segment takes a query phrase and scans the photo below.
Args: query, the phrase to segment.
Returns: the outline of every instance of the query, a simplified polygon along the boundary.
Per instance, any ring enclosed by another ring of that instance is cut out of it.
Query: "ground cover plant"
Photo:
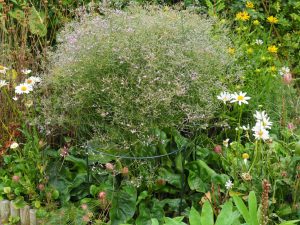
[[[149,6],[148,2],[130,3],[126,1],[94,2],[81,2],[84,6],[77,8],[80,2],[64,1],[42,2],[12,1],[10,5],[0,1],[2,13],[9,17],[7,27],[16,25],[21,38],[5,47],[13,38],[10,32],[2,32],[3,56],[0,62],[0,103],[3,109],[0,113],[1,127],[0,198],[11,200],[17,209],[29,205],[36,210],[40,224],[133,224],[141,225],[172,224],[264,224],[300,224],[300,167],[299,74],[297,34],[299,30],[297,17],[299,10],[298,1],[222,1],[184,2],[174,5],[170,2]],[[16,14],[23,14],[34,24],[25,29]],[[3,219],[1,212],[0,217],[5,224],[17,224],[20,220],[19,216]],[[40,31],[45,31],[47,35],[41,35]]]

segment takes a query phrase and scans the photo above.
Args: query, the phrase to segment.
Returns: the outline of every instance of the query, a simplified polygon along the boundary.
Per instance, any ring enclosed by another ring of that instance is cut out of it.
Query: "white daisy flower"
[[[10,146],[11,149],[14,149],[20,146],[19,145],[17,142],[13,142]]]
[[[241,103],[248,104],[248,101],[247,100],[251,99],[250,97],[246,96],[247,93],[240,92],[238,95],[235,91],[235,93],[231,95],[231,103],[238,102],[239,105],[243,104]]]
[[[4,80],[0,80],[0,88],[1,88],[8,85],[8,84],[9,83]]]
[[[226,140],[223,140],[223,144],[227,149],[229,142],[229,140],[231,139],[227,138]]]
[[[32,86],[26,83],[23,83],[15,87],[15,93],[18,94],[27,94],[33,90]]]
[[[264,44],[262,43],[264,42],[260,39],[256,39],[255,42],[255,44],[260,45]]]
[[[33,71],[29,69],[22,69],[21,72],[22,73],[26,75],[31,73]]]
[[[229,190],[233,187],[233,184],[231,180],[229,179],[225,184],[226,189]]]
[[[220,95],[217,96],[217,100],[218,99],[224,102],[225,105],[227,101],[228,103],[231,99],[231,94],[227,92],[221,92]]]
[[[283,67],[279,70],[279,74],[282,76],[285,74],[290,73],[290,68],[285,66]]]
[[[1,65],[0,66],[0,73],[2,74],[6,74],[6,71],[10,68],[5,67]]]
[[[261,121],[266,117],[267,117],[267,113],[266,115],[265,111],[256,111],[254,115],[255,119]]]
[[[254,136],[256,140],[264,140],[264,141],[269,139],[270,138],[269,133],[268,131],[258,124],[257,123],[257,127],[256,125],[252,130],[254,132]]]

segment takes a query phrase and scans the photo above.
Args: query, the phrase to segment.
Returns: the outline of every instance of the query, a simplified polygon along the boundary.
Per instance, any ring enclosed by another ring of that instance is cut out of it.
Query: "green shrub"
[[[227,46],[229,42],[222,30],[213,29],[213,22],[195,15],[182,11],[163,11],[157,8],[149,8],[129,7],[126,12],[117,11],[107,11],[104,16],[86,15],[80,20],[68,24],[59,37],[60,43],[52,57],[50,70],[45,79],[45,95],[43,99],[43,110],[48,128],[53,134],[63,130],[75,130],[80,137],[86,140],[96,136],[103,148],[125,149],[138,142],[145,144],[150,144],[154,137],[149,133],[157,128],[175,127],[180,130],[192,131],[198,128],[212,117],[219,103],[215,97],[222,89],[226,89],[226,84],[236,82],[239,78],[239,71],[233,71],[230,57],[227,52]]]

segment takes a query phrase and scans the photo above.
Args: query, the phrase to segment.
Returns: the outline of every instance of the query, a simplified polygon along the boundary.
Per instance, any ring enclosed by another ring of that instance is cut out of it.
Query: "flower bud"
[[[114,165],[111,163],[107,163],[105,164],[106,170],[111,171],[115,170],[114,169]]]
[[[38,183],[38,188],[40,191],[44,191],[45,189],[45,185],[41,183],[39,185]]]
[[[292,75],[291,73],[285,73],[283,76],[283,82],[288,85],[291,84],[292,80],[293,80]]]
[[[218,154],[222,154],[222,149],[221,145],[216,145],[214,148],[214,152],[216,152]]]
[[[122,167],[121,173],[123,176],[127,176],[129,172],[129,171],[128,167],[124,167],[123,169]]]
[[[100,192],[98,195],[98,197],[100,200],[104,200],[106,197],[106,192],[102,192],[104,191]]]
[[[12,180],[15,182],[19,182],[20,178],[19,176],[15,175],[12,177]]]

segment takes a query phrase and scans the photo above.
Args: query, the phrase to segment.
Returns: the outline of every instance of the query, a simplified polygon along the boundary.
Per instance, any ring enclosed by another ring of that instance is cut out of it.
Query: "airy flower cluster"
[[[237,102],[240,105],[244,104],[248,104],[248,100],[252,98],[249,97],[245,95],[248,93],[238,92],[240,93],[235,92],[234,94],[230,94],[229,92],[221,92],[220,95],[217,96],[217,100],[218,99],[224,102],[225,105],[228,102],[233,103]]]
[[[268,129],[271,129],[272,123],[269,118],[265,111],[255,111],[257,112],[253,115],[256,119],[256,123],[252,130],[254,133],[254,135],[255,139],[259,140],[263,140],[265,141],[269,139],[270,138]]]

